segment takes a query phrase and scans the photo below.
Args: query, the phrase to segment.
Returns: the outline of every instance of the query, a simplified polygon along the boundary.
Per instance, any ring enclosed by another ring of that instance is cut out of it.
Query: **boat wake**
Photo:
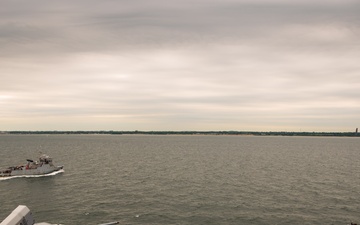
[[[5,180],[7,180],[17,178],[27,178],[42,177],[52,176],[65,172],[64,169],[60,169],[62,170],[55,171],[51,173],[47,174],[39,175],[22,175],[16,176],[6,177],[2,177],[1,176],[0,181]]]

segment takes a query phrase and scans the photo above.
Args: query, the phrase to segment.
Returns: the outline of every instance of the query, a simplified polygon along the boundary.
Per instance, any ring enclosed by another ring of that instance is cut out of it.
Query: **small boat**
[[[41,154],[39,158],[39,161],[34,161],[30,159],[27,159],[27,164],[23,165],[15,166],[8,167],[7,169],[0,171],[0,177],[25,176],[23,175],[42,175],[51,173],[63,169],[63,166],[55,166],[52,161],[52,158],[45,154]]]

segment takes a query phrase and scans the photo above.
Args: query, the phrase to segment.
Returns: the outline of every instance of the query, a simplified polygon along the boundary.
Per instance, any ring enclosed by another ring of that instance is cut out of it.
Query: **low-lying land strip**
[[[138,135],[140,134],[145,135],[242,135],[265,136],[332,136],[337,137],[335,136],[342,137],[360,137],[360,134],[356,132],[303,132],[271,131],[262,132],[254,131],[137,131],[139,130],[131,131],[115,131],[112,130],[108,131],[6,131],[0,132],[0,134],[50,134],[48,135],[55,134],[102,134],[121,135],[125,134]]]

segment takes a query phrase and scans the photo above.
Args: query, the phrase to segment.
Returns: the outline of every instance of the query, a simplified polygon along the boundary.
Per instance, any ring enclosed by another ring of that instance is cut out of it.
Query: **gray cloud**
[[[359,99],[360,75],[358,62],[360,46],[359,14],[360,4],[356,1],[291,1],[210,1],[100,1],[51,2],[39,0],[35,1],[1,1],[0,6],[0,83],[1,130],[22,129],[165,129],[170,130],[193,129],[265,130],[296,129],[302,125],[304,130],[349,130],[359,122],[360,103]]]
[[[275,41],[280,37],[273,37],[286,25],[316,24],[323,25],[341,22],[341,26],[354,29],[354,24],[358,19],[359,4],[355,2],[346,2],[340,5],[324,3],[310,4],[292,4],[275,1],[275,3],[265,3],[259,2],[255,3],[236,1],[210,1],[206,2],[198,1],[194,3],[189,2],[177,3],[172,2],[166,4],[162,1],[154,1],[150,3],[146,1],[123,2],[115,1],[89,1],[85,2],[81,1],[50,4],[45,1],[35,1],[35,4],[26,2],[18,4],[5,2],[12,6],[2,7],[6,13],[2,16],[1,37],[6,36],[12,41],[20,40],[19,45],[26,43],[36,48],[41,46],[42,42],[50,42],[49,51],[96,51],[140,47],[161,47],[165,45],[185,45],[201,43],[214,43],[232,41],[243,43],[256,39]],[[272,39],[268,40],[268,34],[272,35]],[[358,32],[358,23],[355,28]],[[14,12],[9,15],[9,10]]]

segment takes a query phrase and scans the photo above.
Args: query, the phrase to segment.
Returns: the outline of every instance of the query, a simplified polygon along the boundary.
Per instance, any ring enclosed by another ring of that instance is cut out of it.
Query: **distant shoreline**
[[[315,136],[338,137],[360,137],[360,134],[355,132],[300,132],[272,131],[268,132],[248,131],[137,131],[139,130],[131,131],[115,131],[109,130],[111,131],[4,131],[0,132],[0,135],[9,134],[48,134],[46,135],[62,134],[66,135],[71,134],[97,134],[120,135],[140,135],[138,134],[147,135],[232,135],[255,136]]]

